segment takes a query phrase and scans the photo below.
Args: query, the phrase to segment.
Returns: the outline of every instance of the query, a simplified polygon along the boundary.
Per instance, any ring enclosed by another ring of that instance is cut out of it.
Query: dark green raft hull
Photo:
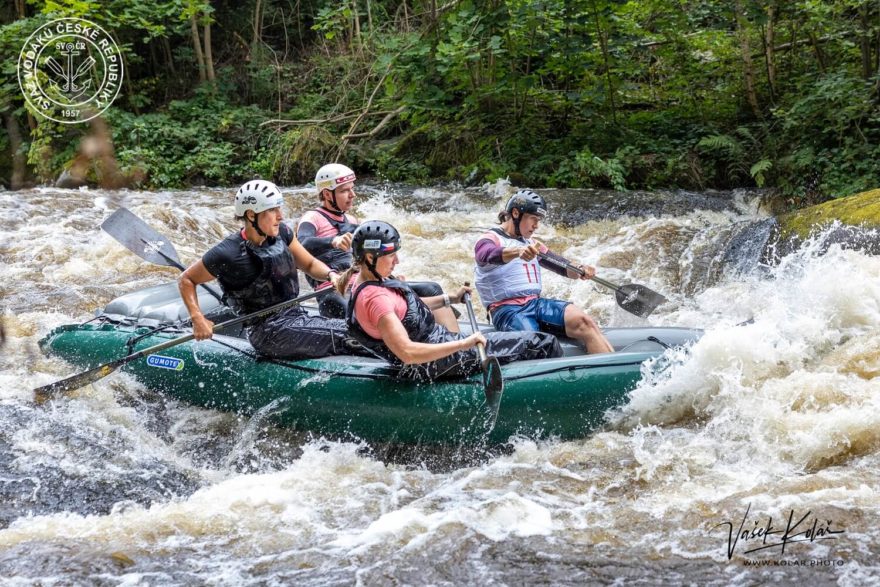
[[[122,369],[150,389],[199,406],[245,414],[266,413],[274,422],[331,437],[395,443],[501,443],[516,435],[538,438],[570,439],[584,437],[602,425],[607,409],[622,404],[640,379],[642,363],[662,353],[665,347],[648,339],[652,337],[674,347],[699,339],[700,331],[680,328],[625,328],[605,331],[615,348],[623,350],[611,354],[584,356],[572,345],[565,343],[566,356],[557,359],[517,362],[503,367],[505,388],[497,417],[493,423],[486,407],[480,374],[467,379],[420,384],[395,379],[395,370],[382,361],[362,357],[342,356],[300,361],[270,361],[257,359],[252,348],[242,337],[217,335],[210,341],[184,343],[128,365]],[[124,316],[110,312],[112,303],[95,323],[59,326],[39,343],[45,353],[62,358],[83,371],[186,333],[176,329],[150,334],[130,346],[131,338],[146,334],[162,320],[144,317],[143,307]],[[168,295],[169,285],[145,290],[149,299]],[[180,312],[179,306],[159,312],[166,317]],[[133,310],[131,299],[121,307]]]

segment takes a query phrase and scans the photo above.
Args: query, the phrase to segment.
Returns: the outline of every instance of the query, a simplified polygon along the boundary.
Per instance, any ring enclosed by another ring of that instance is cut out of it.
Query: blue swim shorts
[[[522,305],[504,305],[496,307],[491,314],[492,323],[497,330],[504,331],[526,330],[547,332],[557,335],[565,335],[564,317],[565,309],[571,302],[538,297]]]

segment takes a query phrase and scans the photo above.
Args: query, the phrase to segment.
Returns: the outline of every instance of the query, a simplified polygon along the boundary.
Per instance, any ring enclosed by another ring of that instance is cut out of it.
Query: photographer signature
[[[845,533],[845,529],[836,530],[832,528],[832,520],[820,520],[814,516],[811,524],[808,520],[812,513],[812,509],[795,521],[795,510],[791,509],[785,529],[774,527],[772,517],[768,515],[766,525],[761,525],[759,519],[754,519],[752,529],[746,529],[746,523],[751,507],[750,502],[735,534],[734,532],[734,522],[726,521],[716,525],[713,529],[724,526],[728,526],[728,544],[727,548],[728,560],[731,559],[738,543],[741,539],[747,546],[757,545],[744,551],[745,554],[775,548],[781,548],[780,554],[784,554],[787,545],[802,542],[813,542],[836,539],[837,535]]]

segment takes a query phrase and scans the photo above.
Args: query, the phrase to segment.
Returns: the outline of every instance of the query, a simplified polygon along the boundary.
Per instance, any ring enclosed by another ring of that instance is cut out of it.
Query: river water
[[[596,265],[606,280],[640,282],[670,297],[648,320],[650,324],[706,328],[706,334],[688,353],[671,350],[599,432],[576,442],[517,440],[492,453],[424,453],[400,447],[331,441],[234,415],[191,407],[150,392],[122,372],[40,407],[33,403],[33,388],[76,373],[69,364],[42,356],[36,342],[56,325],[82,321],[119,294],[174,279],[175,270],[148,265],[99,230],[99,225],[117,206],[125,206],[172,240],[186,265],[234,228],[230,189],[147,193],[41,189],[0,193],[0,290],[6,338],[0,361],[0,585],[228,585],[677,584],[744,585],[808,581],[812,584],[866,585],[880,578],[880,259],[815,240],[771,265],[762,261],[769,223],[753,194],[546,192],[555,213],[537,233],[554,251]],[[466,190],[371,186],[362,188],[358,214],[390,221],[405,234],[400,271],[410,279],[435,279],[448,288],[471,278],[471,246],[483,228],[492,226],[505,185]],[[607,326],[645,324],[617,308],[612,296],[590,283],[550,277],[545,286],[547,295],[576,300]],[[288,216],[297,215],[315,203],[308,189],[286,188]]]

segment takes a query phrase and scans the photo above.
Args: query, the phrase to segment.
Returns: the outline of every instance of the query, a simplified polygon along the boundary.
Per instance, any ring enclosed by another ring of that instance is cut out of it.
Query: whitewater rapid
[[[623,215],[568,225],[559,217],[539,229],[538,237],[566,257],[595,265],[609,281],[642,283],[670,298],[646,323],[704,328],[706,335],[689,350],[672,350],[643,369],[644,379],[601,432],[575,442],[512,440],[507,449],[480,455],[410,453],[403,447],[332,441],[223,413],[186,406],[148,391],[122,372],[47,405],[35,406],[31,389],[74,373],[73,367],[41,355],[36,342],[57,325],[81,321],[119,294],[175,279],[175,270],[148,265],[99,230],[101,220],[123,204],[172,241],[186,265],[234,228],[230,190],[208,189],[158,193],[40,189],[0,193],[0,290],[6,339],[0,362],[0,585],[192,585],[552,583],[729,584],[806,581],[818,584],[862,585],[875,583],[880,571],[880,258],[824,243],[821,234],[773,265],[754,254],[734,256],[721,244],[768,219],[750,194],[724,194],[727,205],[670,216],[642,217],[635,208]],[[504,185],[475,190],[364,187],[358,216],[388,220],[404,233],[400,271],[410,279],[434,279],[448,289],[472,278],[472,247],[477,235],[494,224]],[[612,295],[592,283],[547,277],[546,295],[575,300],[606,326],[645,324],[619,309]],[[287,188],[288,217],[296,217],[315,202],[308,188]],[[789,519],[803,521],[780,546]],[[767,540],[748,536],[769,527]]]

